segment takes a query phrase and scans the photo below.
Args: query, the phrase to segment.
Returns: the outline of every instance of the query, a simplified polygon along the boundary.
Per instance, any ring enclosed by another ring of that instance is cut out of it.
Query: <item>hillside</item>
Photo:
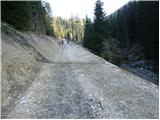
[[[70,42],[69,44],[65,43],[62,45],[58,44],[56,39],[43,35],[30,32],[21,32],[14,29],[6,24],[1,24],[2,34],[1,32],[2,40],[2,71],[1,92],[2,102],[1,106],[2,114],[2,118],[75,118],[158,118],[158,97],[159,99],[158,90],[158,86],[148,81],[128,72],[123,70],[116,66],[93,54],[81,46]]]
[[[54,55],[57,51],[58,45],[55,41],[48,37],[47,36],[29,32],[28,33],[24,33],[16,30],[12,28],[6,24],[2,24],[1,26],[2,32],[1,34],[2,38],[2,80],[1,84],[2,88],[2,115],[5,110],[10,111],[7,106],[13,106],[15,101],[21,96],[28,87],[35,79],[36,77],[39,73],[41,69],[42,63],[45,63],[50,61],[54,59]]]

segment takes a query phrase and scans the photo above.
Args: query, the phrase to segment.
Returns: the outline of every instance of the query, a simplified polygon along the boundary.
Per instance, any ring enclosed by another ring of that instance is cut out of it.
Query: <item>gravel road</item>
[[[159,105],[158,86],[152,83],[138,77],[126,71],[122,70],[116,66],[107,62],[101,58],[94,55],[80,46],[72,43],[68,44],[70,45],[65,44],[60,47],[55,58],[52,62],[48,63],[44,63],[39,75],[32,84],[27,90],[25,95],[20,99],[16,103],[16,105],[11,111],[6,118],[55,118],[53,119],[62,118],[60,119],[67,118],[81,118],[79,119],[88,118],[136,118],[159,118]]]

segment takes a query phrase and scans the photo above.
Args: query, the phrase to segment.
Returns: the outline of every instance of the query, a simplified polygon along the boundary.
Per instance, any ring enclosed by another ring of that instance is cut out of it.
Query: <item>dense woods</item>
[[[119,46],[127,51],[137,44],[142,48],[141,54],[141,57],[146,57],[144,58],[155,60],[155,62],[158,62],[158,37],[158,28],[159,22],[158,17],[159,13],[158,8],[159,10],[159,6],[158,2],[149,1],[147,2],[138,1],[140,2],[132,1],[134,2],[129,2],[129,3],[120,9],[115,13],[109,16],[110,21],[112,25],[113,31],[113,35],[112,37],[116,38],[119,42]]]
[[[31,30],[31,20],[32,16],[31,11],[31,2],[24,2],[26,1],[20,2],[16,1],[12,2],[5,1],[1,1],[1,11],[2,9],[1,13],[2,13],[1,15],[2,19],[1,17],[2,22],[5,22],[10,24],[17,29],[24,30]]]
[[[80,17],[72,17],[68,19],[63,18],[59,17],[52,17],[51,25],[53,29],[53,31],[54,37],[66,39],[78,42],[81,42],[83,40],[84,32],[84,20],[79,18]]]
[[[44,2],[43,3],[40,1],[1,1],[2,12],[1,10],[2,23],[3,22],[5,22],[11,25],[15,28],[19,30],[28,31],[33,31],[42,33],[47,34],[50,28],[50,25],[48,21],[49,17],[49,12],[47,11],[49,7],[45,5],[49,4]]]
[[[11,25],[15,28],[19,30],[28,31],[32,31],[41,33],[54,36],[54,37],[59,38],[63,38],[68,39],[73,41],[82,42],[84,34],[84,19],[81,19],[77,16],[74,17],[72,16],[68,19],[63,18],[59,17],[52,17],[51,12],[52,14],[52,11],[49,3],[44,1],[2,1],[1,5],[2,7],[2,22],[5,22]]]
[[[140,60],[146,60],[149,64],[153,66],[153,70],[158,72],[158,67],[159,57],[158,53],[159,45],[159,36],[158,34],[159,30],[158,25],[159,27],[159,3],[155,1],[146,2],[144,1],[131,1],[127,4],[122,7],[112,14],[108,16],[106,16],[103,10],[103,3],[99,0],[96,3],[94,11],[94,19],[92,22],[87,16],[86,19],[84,34],[84,40],[83,45],[89,49],[93,52],[111,62],[118,65],[123,64],[121,63],[134,62]]]

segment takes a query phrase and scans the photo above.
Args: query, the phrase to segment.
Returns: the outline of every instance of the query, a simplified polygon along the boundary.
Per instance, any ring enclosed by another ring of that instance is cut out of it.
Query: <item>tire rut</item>
[[[62,64],[58,65],[50,65],[46,64],[48,65],[44,65],[44,73],[42,72],[41,74],[33,84],[24,97],[20,100],[19,100],[17,105],[14,110],[11,111],[7,118],[52,118],[56,119],[61,118],[61,119],[66,118],[94,118],[89,98],[85,93],[84,95],[83,89],[80,84],[76,79],[74,74],[72,74],[72,70],[70,66],[71,65],[66,65]]]

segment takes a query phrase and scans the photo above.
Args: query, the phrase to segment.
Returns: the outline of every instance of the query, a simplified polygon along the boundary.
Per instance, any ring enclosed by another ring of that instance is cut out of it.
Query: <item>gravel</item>
[[[57,44],[56,40],[46,36],[33,33],[22,33],[11,28],[6,25],[2,24],[2,79],[1,83],[2,87],[1,98],[2,98],[1,105],[1,118],[25,118],[36,118],[52,118],[56,119],[61,118],[83,119],[84,118],[89,119],[95,118],[99,119],[104,118],[108,119],[110,118],[115,119],[119,118],[126,119],[130,118],[147,119],[159,119],[159,93],[158,86],[133,74],[121,69],[118,67],[91,53],[79,45],[73,43],[61,45]],[[4,27],[6,32],[3,31]]]
[[[67,44],[60,47],[55,59],[52,63],[44,64],[39,75],[33,83],[31,87],[27,90],[25,95],[15,103],[17,104],[6,118],[52,118],[56,119],[61,118],[61,119],[68,118],[68,119],[72,118],[76,119],[77,118],[91,118],[114,118],[112,119],[121,118],[136,118],[158,118],[158,86],[136,76],[126,71],[122,70],[116,66],[107,62],[96,56],[90,53],[80,46],[72,44],[68,45]],[[84,60],[86,56],[88,59]]]

